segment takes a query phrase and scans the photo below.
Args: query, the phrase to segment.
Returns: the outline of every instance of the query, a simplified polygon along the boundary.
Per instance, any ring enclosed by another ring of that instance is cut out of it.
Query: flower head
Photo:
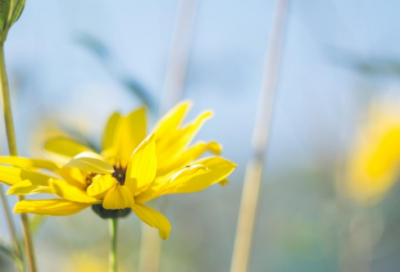
[[[392,102],[380,102],[372,105],[369,116],[369,120],[361,129],[361,133],[351,153],[348,168],[348,191],[353,198],[362,203],[374,203],[382,198],[383,195],[392,187],[396,180],[399,173],[400,155],[400,111],[394,106]]]
[[[211,112],[204,112],[193,122],[181,128],[180,124],[189,106],[189,103],[182,103],[165,116],[150,135],[146,137],[144,109],[139,109],[126,116],[112,115],[106,127],[103,139],[103,149],[100,155],[81,144],[68,139],[55,139],[46,143],[45,149],[62,156],[67,161],[61,168],[51,161],[28,159],[12,157],[0,158],[0,163],[6,163],[25,168],[21,169],[8,167],[7,173],[0,174],[0,179],[11,185],[9,193],[17,194],[49,193],[60,197],[56,199],[40,200],[23,200],[14,207],[17,213],[33,213],[47,215],[67,215],[76,213],[90,206],[101,216],[106,218],[124,216],[131,210],[143,221],[149,225],[158,228],[163,239],[168,237],[171,227],[167,219],[160,213],[143,204],[148,201],[166,194],[199,192],[216,183],[226,183],[226,178],[237,166],[233,163],[217,155],[197,160],[207,150],[219,155],[221,148],[217,142],[201,142],[189,147],[188,146],[203,122],[211,116]],[[30,169],[42,168],[52,171],[55,175],[47,175]]]

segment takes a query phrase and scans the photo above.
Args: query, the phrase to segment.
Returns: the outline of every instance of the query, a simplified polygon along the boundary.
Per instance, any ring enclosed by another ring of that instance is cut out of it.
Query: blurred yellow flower
[[[75,254],[68,263],[68,264],[64,269],[63,271],[66,272],[74,271],[75,272],[98,272],[107,271],[107,262],[104,262],[104,259],[100,259],[85,253],[78,253],[80,254]],[[120,269],[118,271],[122,272],[126,270]]]
[[[221,146],[215,142],[205,143],[201,142],[187,148],[191,141],[204,121],[211,116],[211,112],[204,112],[193,122],[181,128],[179,127],[190,104],[185,102],[180,104],[165,116],[156,127],[153,133],[146,138],[145,118],[144,109],[139,109],[124,117],[117,114],[112,115],[106,127],[103,140],[103,150],[101,155],[87,147],[69,139],[57,139],[46,142],[45,149],[61,156],[68,162],[61,167],[50,161],[11,157],[0,158],[0,163],[7,163],[24,169],[2,167],[0,179],[11,186],[9,194],[19,194],[48,193],[56,195],[62,199],[36,200],[23,200],[15,206],[15,213],[32,213],[46,215],[71,215],[91,206],[96,213],[105,218],[124,217],[131,209],[144,222],[159,229],[161,238],[167,239],[171,228],[169,221],[162,214],[143,204],[148,201],[166,194],[199,192],[218,182],[227,183],[226,177],[236,168],[235,164],[221,157],[213,156],[195,161],[207,150],[220,154]],[[58,175],[47,175],[29,169],[44,168]]]
[[[383,102],[373,104],[371,108],[368,122],[361,128],[361,134],[357,141],[355,146],[351,153],[348,167],[348,190],[351,196],[362,203],[373,204],[380,200],[396,181],[399,173],[400,153],[400,111],[394,107],[393,103]]]

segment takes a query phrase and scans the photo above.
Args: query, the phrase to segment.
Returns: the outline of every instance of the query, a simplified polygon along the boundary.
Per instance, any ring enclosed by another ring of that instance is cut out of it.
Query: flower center
[[[119,182],[120,185],[124,185],[125,181],[126,172],[126,168],[124,168],[120,166],[115,166],[114,164],[114,168],[113,166],[115,172],[111,175]]]
[[[90,186],[92,183],[93,178],[98,174],[93,173],[89,173],[91,174],[87,175],[85,179],[87,186]]]

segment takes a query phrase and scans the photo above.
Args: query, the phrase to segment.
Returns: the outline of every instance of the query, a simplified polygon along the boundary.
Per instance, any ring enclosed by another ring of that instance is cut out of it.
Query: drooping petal
[[[127,164],[133,152],[141,142],[145,139],[146,135],[146,115],[145,108],[142,107],[132,112],[127,116],[120,118],[117,127],[116,133],[114,137],[113,149],[115,149],[115,159],[120,163],[122,167],[126,167]]]
[[[104,199],[103,204],[103,208],[113,210],[118,209],[122,209],[130,207],[134,204],[134,200],[133,196],[131,192],[126,186],[116,185],[116,186],[108,191]]]
[[[15,156],[0,156],[0,163],[3,164],[7,164],[22,168],[34,169],[37,168],[46,169],[54,172],[57,173],[59,169],[59,166],[55,163],[49,160],[41,159],[34,159],[26,158]]]
[[[168,185],[164,190],[163,194],[184,193],[192,193],[196,192],[201,191],[214,184],[222,181],[233,172],[237,165],[223,158],[219,157],[210,157],[198,161],[195,163],[206,166],[208,171],[197,171],[191,175],[184,172],[180,175],[176,176]]]
[[[27,195],[31,194],[44,193],[53,194],[53,191],[50,186],[46,186],[35,184],[34,184],[29,180],[24,180],[15,184],[8,190],[7,194],[12,195]]]
[[[189,164],[193,161],[199,158],[204,152],[209,151],[216,155],[220,155],[222,150],[222,146],[218,143],[214,141],[208,143],[200,142],[195,144],[186,150],[181,153],[176,154],[176,156],[172,157],[168,160],[164,161],[160,167],[159,165],[157,172],[157,176],[165,175],[172,170],[178,169],[183,167]]]
[[[129,162],[128,167],[126,174],[125,184],[131,191],[133,195],[135,195],[149,187],[155,178],[157,166],[157,161],[155,147],[155,136],[156,135],[152,134],[142,142],[134,152]]]
[[[86,208],[90,206],[90,204],[77,203],[66,200],[60,199],[51,199],[49,200],[24,200],[19,202],[15,205],[14,212],[17,213],[31,213],[43,215],[59,216],[70,215],[77,213]]]
[[[132,206],[132,209],[139,218],[148,225],[159,229],[159,234],[162,239],[167,239],[171,230],[171,226],[168,220],[165,216],[149,207],[142,204],[136,204]]]
[[[90,196],[100,199],[104,198],[104,197],[108,190],[109,190],[117,185],[117,180],[110,175],[98,175],[92,179],[92,181],[91,185],[87,187],[87,194]]]
[[[114,172],[114,168],[98,154],[91,152],[83,152],[74,157],[71,161],[67,163],[64,167],[69,167],[76,168],[94,173],[101,174],[109,174]]]
[[[52,139],[46,142],[44,146],[44,149],[48,152],[52,154],[59,155],[57,156],[66,161],[71,159],[78,154],[86,151],[95,152],[90,148],[82,144],[71,139],[65,138],[55,138],[57,139]]]
[[[51,187],[54,193],[60,197],[67,200],[80,203],[84,203],[93,204],[100,203],[102,202],[95,198],[90,196],[84,191],[76,187],[72,186],[65,181],[61,180],[53,180],[51,183]]]
[[[177,105],[163,116],[160,120],[155,127],[154,132],[159,138],[163,138],[172,131],[173,131],[177,130],[183,119],[190,108],[191,106],[191,102],[187,101],[183,101]]]
[[[108,121],[105,129],[103,133],[102,148],[103,151],[108,149],[112,147],[114,142],[114,139],[116,132],[117,125],[121,117],[121,116],[118,112],[114,112],[110,117]]]

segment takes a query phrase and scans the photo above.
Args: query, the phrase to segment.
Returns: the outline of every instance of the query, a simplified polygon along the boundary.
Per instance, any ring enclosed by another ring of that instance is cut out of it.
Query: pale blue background
[[[364,108],[370,95],[390,89],[396,93],[400,83],[396,77],[366,77],[344,63],[341,52],[364,59],[377,58],[396,59],[400,56],[399,1],[297,0],[291,4],[269,148],[257,224],[251,271],[337,271],[337,229],[333,177],[336,165],[344,161],[356,129],[355,124],[365,112]],[[139,101],[108,73],[97,57],[76,41],[79,34],[87,33],[103,41],[123,64],[127,72],[145,86],[156,99],[160,98],[178,5],[178,1],[100,0],[50,0],[28,1],[22,16],[12,29],[5,46],[7,66],[13,93],[13,104],[20,154],[31,155],[31,138],[44,116],[71,125],[77,124],[97,142],[108,114],[116,110],[126,112],[139,105]],[[177,196],[169,206],[168,214],[174,230],[166,243],[165,271],[206,271],[228,271],[245,164],[251,154],[250,143],[272,18],[273,1],[199,0],[184,97],[195,102],[190,118],[204,109],[213,109],[217,115],[199,133],[198,139],[219,140],[224,146],[224,156],[237,163],[239,167],[232,177],[232,184],[223,190],[216,187],[197,195]],[[55,249],[67,243],[69,248],[82,248],[90,252],[87,246],[67,239],[56,242],[57,231],[73,219],[50,218],[37,240],[39,260],[43,271],[54,271],[49,259],[67,263],[72,250],[64,252]],[[396,247],[387,249],[374,263],[374,268],[390,267],[395,272],[400,266]],[[86,225],[83,230],[76,226],[64,232],[68,235],[91,231],[90,224],[101,224],[99,219],[87,219],[93,215],[89,212],[72,223]],[[128,221],[135,229],[134,241],[138,242],[139,226],[136,219]],[[134,266],[137,259],[137,243],[132,257],[126,263]],[[2,140],[2,153],[7,155],[4,131],[0,136]],[[106,223],[98,240],[106,239]],[[100,253],[94,252],[103,258],[107,247]],[[0,233],[7,233],[2,222]],[[128,251],[131,245],[126,244],[123,251]]]

